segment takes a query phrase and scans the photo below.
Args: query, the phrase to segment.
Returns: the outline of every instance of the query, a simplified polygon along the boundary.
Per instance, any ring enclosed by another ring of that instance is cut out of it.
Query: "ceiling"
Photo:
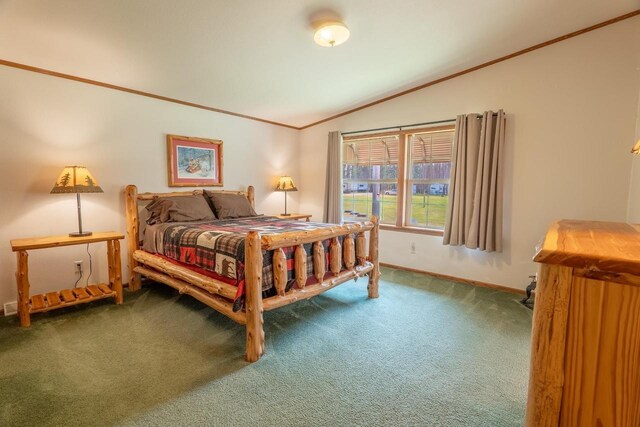
[[[16,62],[300,127],[383,97],[565,34],[638,9],[638,0],[457,0],[345,0],[341,1],[279,0],[0,0],[0,59]],[[351,31],[351,40],[336,48],[323,48],[314,44],[311,20],[330,15],[329,10],[340,15]]]

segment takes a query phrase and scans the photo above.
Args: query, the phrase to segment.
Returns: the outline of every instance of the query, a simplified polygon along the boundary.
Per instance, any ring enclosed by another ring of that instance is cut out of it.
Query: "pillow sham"
[[[149,213],[149,218],[146,220],[149,225],[168,222],[177,222],[204,221],[215,220],[216,218],[205,198],[201,195],[194,195],[192,196],[180,196],[164,198],[158,198],[152,201],[146,208]]]
[[[216,193],[205,191],[203,192],[210,202],[218,219],[228,219],[257,216],[257,214],[245,196],[240,194],[226,193]]]

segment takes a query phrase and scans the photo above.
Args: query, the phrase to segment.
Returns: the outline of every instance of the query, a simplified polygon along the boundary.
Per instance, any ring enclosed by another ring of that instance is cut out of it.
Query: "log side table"
[[[296,213],[292,213],[287,215],[279,214],[267,215],[276,217],[280,219],[299,220],[303,219],[307,222],[310,222],[311,214]]]
[[[121,304],[123,300],[122,280],[120,250],[120,240],[124,239],[124,234],[113,232],[98,232],[88,236],[80,237],[58,236],[18,239],[11,240],[12,250],[17,253],[17,269],[16,276],[18,295],[18,313],[22,327],[30,327],[30,315],[34,313],[43,312],[111,297],[115,299],[116,304]],[[32,250],[93,243],[106,242],[108,263],[109,284],[97,284],[30,296],[29,291],[28,266],[28,255],[27,251]]]

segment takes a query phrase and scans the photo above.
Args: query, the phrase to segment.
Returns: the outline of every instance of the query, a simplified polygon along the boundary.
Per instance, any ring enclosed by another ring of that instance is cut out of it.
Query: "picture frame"
[[[223,141],[218,140],[167,134],[168,183],[169,187],[223,186]]]

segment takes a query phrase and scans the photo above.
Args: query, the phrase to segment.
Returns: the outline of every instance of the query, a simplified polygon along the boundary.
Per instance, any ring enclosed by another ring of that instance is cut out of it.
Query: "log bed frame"
[[[234,313],[232,307],[237,287],[171,263],[156,255],[141,250],[139,244],[139,202],[150,201],[157,197],[169,197],[202,194],[202,190],[162,193],[138,193],[136,185],[128,185],[125,190],[129,284],[129,291],[139,290],[141,286],[141,275],[174,288],[182,294],[188,294],[238,323],[246,326],[246,361],[253,362],[258,361],[264,352],[263,312],[279,308],[297,301],[307,299],[325,292],[342,283],[368,275],[368,298],[377,298],[379,277],[378,244],[379,226],[377,217],[372,217],[370,221],[358,222],[305,231],[294,231],[262,236],[253,230],[247,234],[245,244],[245,309]],[[262,275],[263,263],[262,250],[274,250],[273,264],[276,295],[262,299]],[[285,290],[287,283],[286,257],[283,251],[284,247],[294,247],[295,278],[298,289]],[[307,285],[307,255],[303,244],[312,243],[314,275],[318,283]],[[247,192],[218,190],[212,192],[244,195],[255,209],[254,188],[249,186]],[[326,277],[325,249],[321,242],[331,238],[329,271],[333,274]],[[370,233],[368,255],[367,253],[365,231]],[[338,239],[339,235],[344,237],[343,248]],[[342,269],[343,259],[346,269]]]

